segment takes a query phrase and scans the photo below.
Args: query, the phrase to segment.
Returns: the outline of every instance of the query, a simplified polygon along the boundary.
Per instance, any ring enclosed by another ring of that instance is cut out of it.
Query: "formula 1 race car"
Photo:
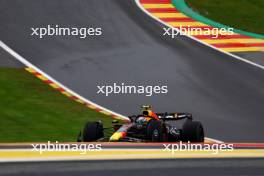
[[[119,124],[119,122],[115,120],[113,122],[113,127],[109,128],[104,128],[102,122],[87,122],[82,133],[79,134],[77,141],[80,142],[108,141],[113,142],[175,142],[179,141],[188,142],[204,142],[204,131],[203,127],[201,123],[197,121],[193,121],[192,114],[188,113],[155,113],[151,110],[151,106],[142,106],[142,114],[138,115],[129,116],[130,122],[123,124]],[[114,131],[110,138],[105,138],[106,131],[112,129]]]

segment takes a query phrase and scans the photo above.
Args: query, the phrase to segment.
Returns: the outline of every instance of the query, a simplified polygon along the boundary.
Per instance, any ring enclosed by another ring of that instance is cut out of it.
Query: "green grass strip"
[[[214,18],[220,20],[223,22],[227,22],[233,26],[237,26],[240,27],[244,25],[245,29],[252,30],[258,32],[264,33],[264,30],[256,30],[259,29],[264,29],[263,17],[263,13],[264,1],[260,0],[230,0],[226,1],[220,0],[205,0],[201,1],[195,0],[188,0],[188,4],[192,4],[195,9],[204,9],[201,11],[210,10],[210,14],[214,14]],[[183,13],[192,18],[196,20],[214,27],[221,28],[230,28],[230,26],[224,25],[209,19],[195,12],[186,4],[185,0],[172,0],[174,6]],[[234,29],[234,32],[240,34],[256,38],[264,39],[264,35],[243,31],[245,30]],[[238,14],[239,15],[244,13],[238,11],[243,11],[247,10],[246,13],[253,15],[248,15],[249,19],[242,17],[238,18]],[[227,5],[232,2],[236,5],[234,9],[227,9]],[[251,8],[247,4],[253,4]],[[260,6],[257,11],[256,6]],[[225,7],[226,4],[226,8]]]
[[[71,100],[32,75],[23,69],[11,68],[0,68],[0,142],[48,142],[46,141],[72,142],[76,141],[78,133],[83,127],[86,121],[91,121],[102,120],[105,125],[111,125],[112,118],[87,108],[81,104]]]

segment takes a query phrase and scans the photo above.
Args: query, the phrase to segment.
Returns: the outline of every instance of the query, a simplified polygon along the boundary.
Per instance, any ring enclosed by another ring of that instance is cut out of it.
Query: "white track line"
[[[173,26],[168,24],[165,22],[154,16],[149,12],[141,5],[140,0],[135,0],[136,3],[139,8],[149,16],[154,19],[166,26],[173,29],[177,31],[182,35],[186,35],[185,36],[190,38],[200,43],[216,50],[232,57],[236,59],[244,62],[257,67],[264,70],[264,66],[258,64],[243,58],[228,52],[222,50],[206,43],[200,40],[199,40],[192,36],[188,35],[187,35],[178,29],[174,27]]]
[[[129,118],[125,116],[112,111],[97,104],[83,97],[64,85],[54,79],[50,76],[34,65],[32,64],[24,58],[9,47],[4,43],[1,40],[0,42],[0,47],[2,48],[10,54],[15,58],[21,62],[26,66],[32,68],[43,75],[47,78],[53,82],[57,84],[65,90],[78,98],[89,104],[91,104],[96,107],[100,109],[110,113],[111,114],[118,116],[123,119],[125,120],[129,120]]]
[[[211,141],[215,143],[225,143],[223,141],[211,138],[205,137],[205,139]]]

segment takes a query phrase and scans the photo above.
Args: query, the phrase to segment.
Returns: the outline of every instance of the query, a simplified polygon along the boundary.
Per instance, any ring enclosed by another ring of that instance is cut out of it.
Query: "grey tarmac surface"
[[[0,49],[0,68],[2,67],[15,68],[19,68],[23,67],[23,64],[22,64],[14,58],[12,57],[14,56],[12,56],[1,48]]]
[[[145,104],[153,104],[155,111],[180,111],[193,113],[194,117],[205,125],[206,136],[229,142],[264,142],[264,120],[263,116],[264,112],[264,71],[251,65],[244,63],[226,55],[202,45],[183,36],[172,39],[162,36],[163,32],[162,26],[150,18],[137,8],[133,0],[55,0],[51,1],[39,0],[0,0],[0,39],[21,55],[56,79],[81,95],[105,107],[126,115],[137,113],[140,105]],[[76,37],[48,37],[41,39],[31,35],[30,27],[39,27],[46,26],[49,24],[53,25],[57,24],[64,27],[103,27],[103,36],[91,37],[80,39]],[[113,85],[114,82],[121,84],[123,82],[127,85],[168,85],[169,94],[161,94],[148,97],[141,95],[112,95],[107,97],[98,93],[97,85]]]
[[[264,66],[264,52],[237,52],[239,53],[234,53],[234,54],[251,61],[260,65]]]
[[[194,175],[209,176],[223,176],[221,175],[230,176],[262,176],[264,172],[263,163],[264,165],[264,159],[179,159],[177,160],[134,160],[116,161],[112,160],[108,161],[86,161],[64,162],[49,162],[27,163],[10,163],[0,164],[0,175],[6,175],[10,176],[15,175],[38,175],[61,176],[59,175],[68,176],[79,176],[86,175],[101,176],[110,175],[121,176],[125,175],[130,176],[135,175],[140,176],[153,175],[151,176],[168,175],[175,175],[190,176]]]

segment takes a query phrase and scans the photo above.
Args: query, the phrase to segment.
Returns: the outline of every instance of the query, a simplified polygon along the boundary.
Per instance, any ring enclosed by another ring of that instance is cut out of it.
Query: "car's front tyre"
[[[95,141],[99,139],[104,137],[103,126],[103,124],[99,122],[87,122],[84,128],[83,133],[83,141],[86,142],[90,142]]]

